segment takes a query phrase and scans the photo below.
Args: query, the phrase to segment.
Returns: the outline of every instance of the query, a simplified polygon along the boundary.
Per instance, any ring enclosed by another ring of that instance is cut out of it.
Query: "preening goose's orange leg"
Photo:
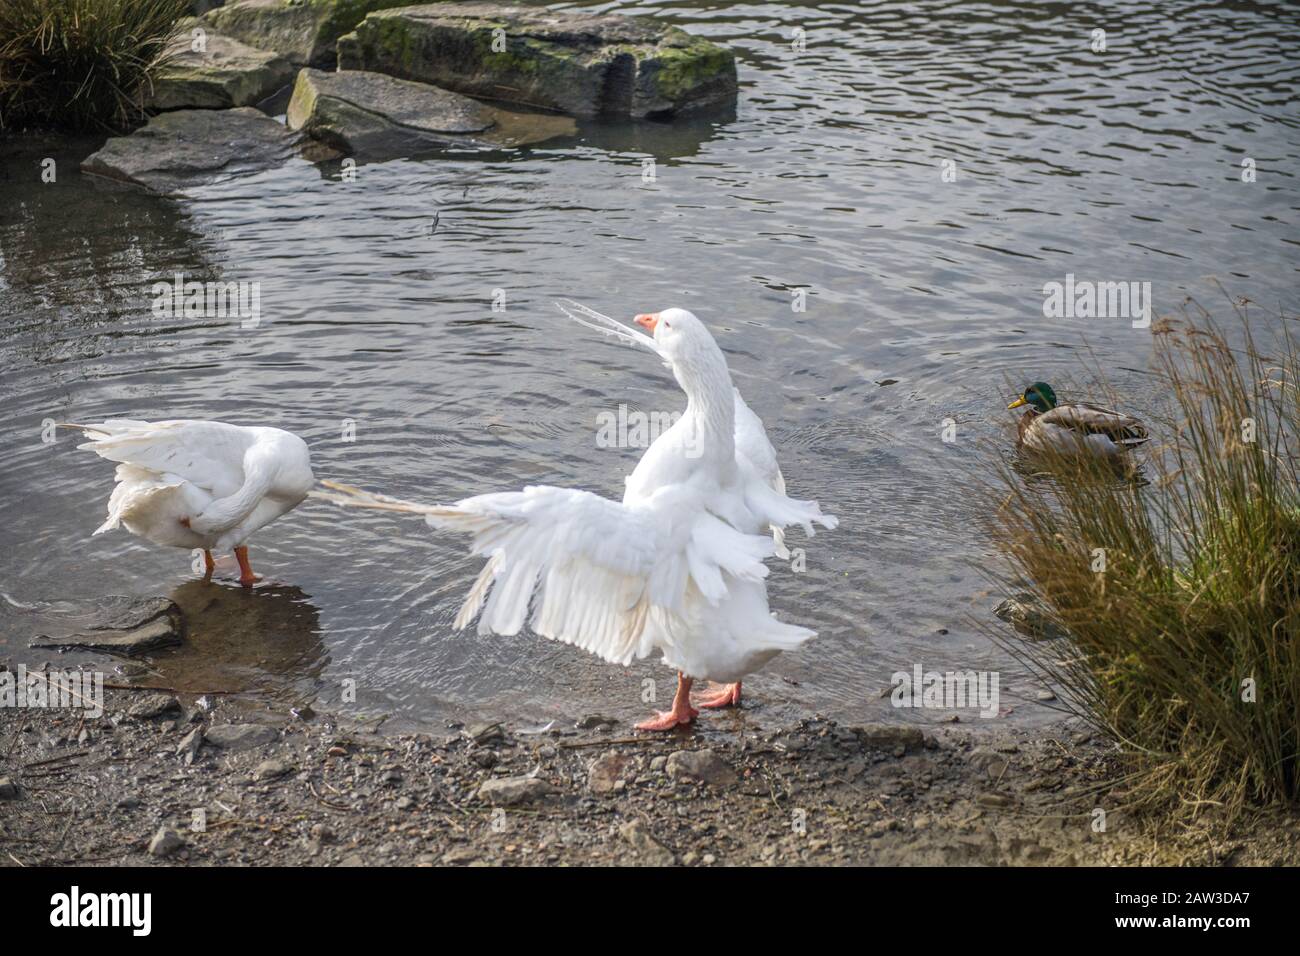
[[[247,547],[241,546],[234,549],[235,555],[238,562],[241,574],[239,580],[240,584],[246,587],[250,587],[261,579],[260,577],[254,574],[248,559]]]
[[[739,706],[741,698],[741,682],[721,685],[721,690],[714,695],[701,700],[698,704],[699,708],[716,709],[731,706]]]
[[[210,550],[204,549],[204,561],[205,569],[204,580],[207,581],[211,579],[215,568],[215,562]]]
[[[699,713],[691,706],[689,695],[692,679],[679,672],[677,687],[671,711],[658,712],[657,716],[636,725],[638,730],[663,731],[670,730],[679,725],[689,724]]]

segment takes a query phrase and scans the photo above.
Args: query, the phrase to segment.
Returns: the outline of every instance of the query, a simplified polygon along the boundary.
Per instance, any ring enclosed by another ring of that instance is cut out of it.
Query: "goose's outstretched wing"
[[[458,613],[454,626],[464,628],[477,616],[479,633],[516,634],[527,622],[537,634],[578,646],[607,660],[625,665],[653,650],[644,638],[650,609],[679,614],[690,587],[715,605],[728,595],[728,579],[761,580],[768,572],[763,560],[775,551],[770,538],[738,532],[691,500],[669,492],[641,505],[625,505],[588,492],[549,486],[531,486],[520,492],[484,494],[449,505],[421,505],[325,481],[328,492],[313,492],[313,496],[340,504],[422,515],[430,526],[471,534],[471,552],[488,560]]]
[[[744,480],[746,504],[771,529],[777,556],[785,560],[790,554],[784,543],[784,527],[794,524],[801,525],[810,537],[814,534],[814,523],[833,530],[838,524],[836,517],[823,514],[817,502],[794,499],[787,496],[785,481],[774,450],[761,421],[735,390],[735,441],[737,465]]]

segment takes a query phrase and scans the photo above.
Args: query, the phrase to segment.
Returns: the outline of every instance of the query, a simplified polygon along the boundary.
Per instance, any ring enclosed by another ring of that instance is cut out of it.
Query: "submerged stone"
[[[221,178],[254,172],[280,164],[293,155],[298,137],[279,123],[251,107],[226,110],[182,110],[156,115],[143,127],[125,136],[110,138],[100,150],[82,162],[81,171],[135,185],[166,195]]]
[[[120,653],[131,655],[182,643],[184,631],[184,620],[180,608],[172,601],[159,597],[142,598],[115,595],[101,599],[89,610],[73,615],[70,620],[80,630],[56,636],[38,635],[30,645],[36,648],[78,648]]]
[[[497,109],[461,95],[426,84],[402,80],[382,74],[359,71],[325,72],[305,68],[299,74],[286,116],[289,128],[300,130],[338,150],[370,158],[403,155],[443,144],[474,143],[497,145],[519,145],[574,133],[577,129],[571,119],[549,115],[523,114]]]
[[[580,116],[615,115],[639,118],[664,116],[734,102],[738,85],[733,52],[677,28],[648,18],[554,10],[494,3],[442,3],[387,9],[371,13],[337,43],[339,69],[371,70],[430,83],[468,95],[556,110]]]
[[[1068,632],[1059,626],[1032,595],[1023,592],[1018,598],[1006,598],[993,609],[995,616],[1011,624],[1019,634],[1034,640],[1052,640],[1068,637]]]
[[[253,105],[271,96],[293,80],[294,66],[274,52],[252,47],[236,39],[207,30],[202,37],[200,50],[194,49],[196,39],[189,29],[183,29],[173,45],[171,58],[161,67],[153,85],[153,93],[148,104],[151,109],[161,111],[193,108],[222,109]]]
[[[331,64],[335,57],[335,44],[339,37],[354,28],[366,14],[382,8],[401,6],[406,0],[239,0],[209,11],[203,20],[221,32],[253,46],[280,54],[294,66]]]

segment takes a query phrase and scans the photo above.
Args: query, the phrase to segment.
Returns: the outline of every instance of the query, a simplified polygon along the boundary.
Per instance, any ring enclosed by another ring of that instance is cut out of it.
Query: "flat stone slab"
[[[431,85],[398,79],[384,74],[360,71],[325,72],[306,68],[299,73],[286,117],[289,128],[301,131],[338,150],[368,158],[404,155],[441,145],[461,143],[513,146],[576,133],[576,124],[564,116],[516,113],[488,106],[470,98]]]
[[[512,806],[536,802],[544,799],[555,792],[551,786],[541,779],[526,777],[492,778],[482,784],[477,792],[478,797],[496,806]]]
[[[183,643],[184,621],[180,608],[172,601],[159,597],[140,598],[116,595],[101,599],[92,610],[71,616],[71,623],[80,629],[68,634],[55,636],[39,635],[30,643],[33,648],[77,648],[132,655]]]
[[[160,111],[197,108],[204,109],[223,109],[253,105],[273,95],[293,80],[295,68],[289,61],[275,53],[250,46],[238,40],[198,26],[198,21],[191,21],[172,44],[171,57],[160,70],[154,82],[153,94],[148,103],[149,109]],[[205,30],[200,38],[193,36],[192,29]],[[194,50],[196,42],[202,46],[202,50]]]
[[[132,134],[109,139],[101,149],[82,162],[81,171],[139,186],[164,195],[179,193],[186,188],[231,176],[251,173],[278,165],[294,155],[299,137],[283,125],[251,107],[224,110],[183,110],[159,114]]]
[[[655,838],[649,827],[642,820],[634,819],[620,826],[620,836],[636,851],[640,858],[646,865],[660,867],[673,865],[675,861],[674,854]]]
[[[673,779],[679,781],[697,781],[712,785],[726,785],[735,783],[738,779],[737,774],[727,763],[712,750],[705,749],[692,751],[686,750],[674,752],[669,756],[666,766],[667,773]]]
[[[273,727],[257,724],[223,724],[210,726],[204,733],[204,742],[231,751],[246,751],[270,745],[279,739],[279,732]]]
[[[866,748],[878,750],[892,751],[899,747],[913,751],[922,749],[925,745],[925,734],[920,728],[908,726],[880,724],[849,728]]]
[[[339,69],[369,70],[429,83],[468,95],[550,109],[586,117],[601,115],[657,117],[734,103],[737,90],[735,61],[732,51],[650,18],[586,13],[492,3],[439,3],[375,11],[337,42]]]
[[[240,0],[207,12],[204,21],[220,32],[258,48],[278,53],[296,67],[308,65],[332,65],[336,57],[335,44],[339,37],[354,28],[367,13],[387,7],[401,6],[407,0]]]

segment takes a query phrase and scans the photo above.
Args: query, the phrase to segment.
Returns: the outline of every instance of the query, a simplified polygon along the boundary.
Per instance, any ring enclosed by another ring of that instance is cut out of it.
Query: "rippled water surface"
[[[1158,312],[1175,308],[1188,293],[1213,301],[1207,277],[1273,308],[1296,308],[1299,13],[1287,4],[700,4],[664,5],[600,4],[596,9],[661,15],[738,50],[742,94],[735,114],[668,125],[585,125],[578,137],[519,152],[457,152],[359,167],[356,182],[301,160],[264,174],[201,188],[187,201],[154,199],[80,178],[74,168],[96,143],[17,140],[0,145],[0,274],[2,655],[22,660],[37,616],[19,606],[112,593],[174,593],[192,615],[190,645],[151,664],[162,680],[191,689],[248,688],[336,705],[344,679],[356,680],[360,705],[416,724],[473,713],[525,720],[642,713],[641,679],[672,675],[651,662],[625,671],[537,637],[485,638],[449,627],[476,567],[459,539],[433,536],[420,523],[308,504],[253,539],[253,562],[276,586],[212,594],[193,582],[187,553],[151,547],[123,533],[91,538],[111,488],[112,466],[62,440],[42,444],[41,421],[194,417],[282,425],[310,442],[317,474],[429,501],[547,481],[617,495],[638,451],[597,447],[597,416],[613,410],[676,411],[682,398],[659,364],[566,322],[550,303],[567,295],[618,317],[680,304],[711,324],[745,396],[766,422],[794,495],[817,498],[843,521],[840,530],[805,542],[807,572],[773,569],[773,607],[821,635],[750,682],[751,713],[775,718],[818,711],[851,719],[896,718],[879,690],[910,667],[1000,669],[1012,722],[1051,717],[1018,667],[974,626],[995,601],[977,567],[988,559],[963,477],[993,442],[1009,444],[1008,392],[1041,378],[1077,394],[1097,385],[1097,365],[1138,414],[1158,400],[1149,383],[1150,334],[1121,319],[1044,319],[1042,285],[1066,278],[1150,281]],[[228,320],[161,321],[150,314],[150,286],[176,273],[261,283],[262,326],[247,330]],[[40,159],[58,159],[58,183],[40,184]],[[944,418],[957,422],[957,442],[939,440]],[[1255,160],[1256,182],[1240,181],[1245,157]],[[1095,28],[1107,32],[1105,53],[1090,50]],[[791,310],[794,289],[806,289],[806,312]],[[793,28],[805,30],[806,51],[791,50]]]

